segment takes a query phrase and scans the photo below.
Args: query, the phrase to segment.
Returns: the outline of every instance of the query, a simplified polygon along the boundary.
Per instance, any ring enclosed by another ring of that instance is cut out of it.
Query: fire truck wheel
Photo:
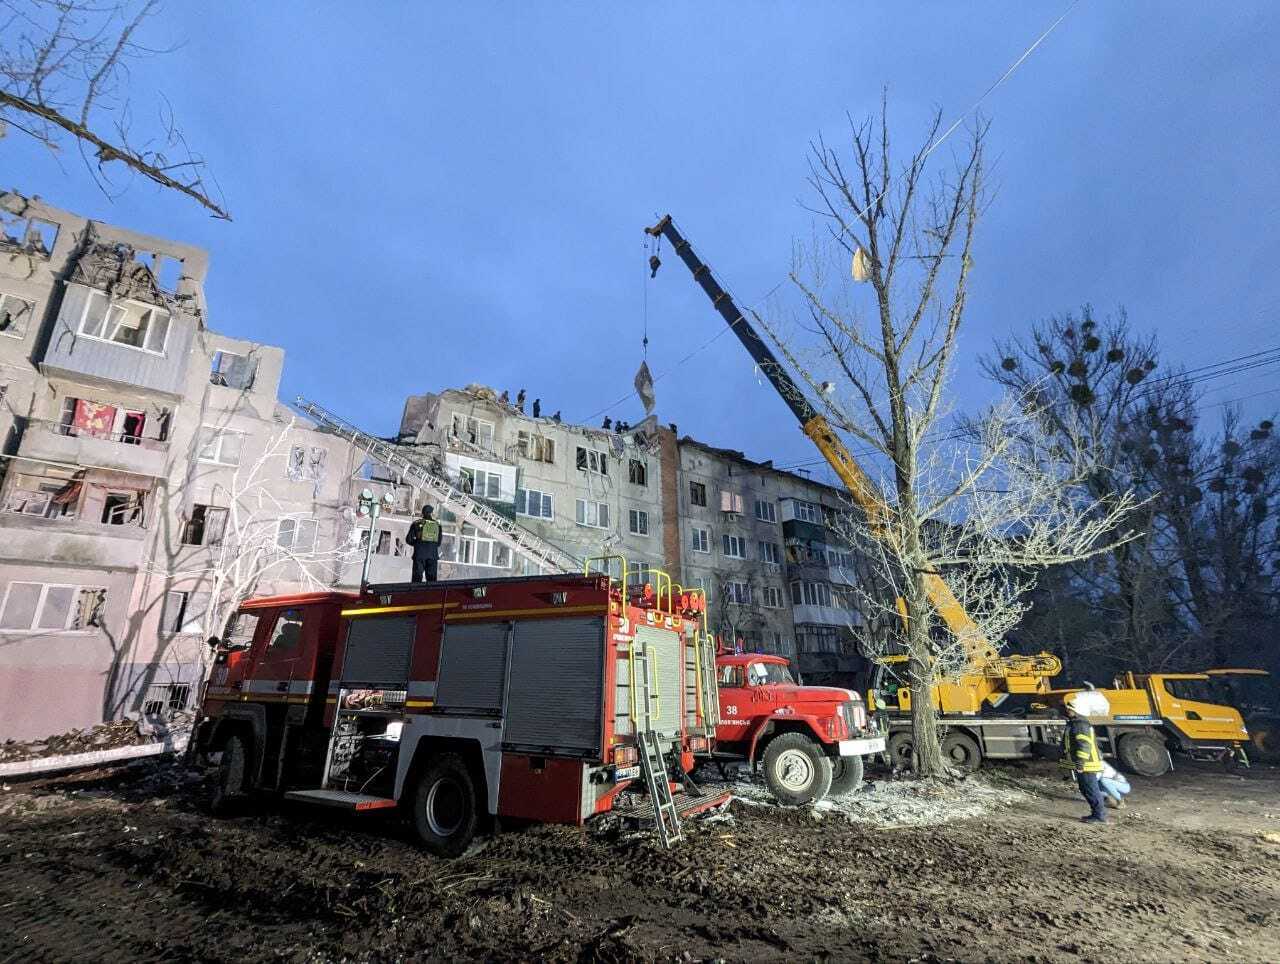
[[[463,760],[455,754],[446,754],[430,762],[419,783],[414,798],[412,818],[415,831],[426,849],[441,856],[454,857],[461,855],[473,839],[479,822],[479,808],[473,779]]]
[[[832,762],[833,775],[830,790],[830,794],[834,796],[844,795],[852,792],[858,788],[863,780],[864,762],[861,756],[837,757]]]
[[[238,734],[230,735],[223,745],[217,778],[211,803],[211,810],[216,815],[226,815],[232,812],[243,799],[247,789],[248,751],[244,737]]]
[[[763,757],[765,780],[771,792],[784,805],[798,806],[819,801],[827,796],[832,782],[832,766],[830,760],[816,743],[806,735],[798,733],[783,733],[769,742]]]
[[[1119,737],[1117,753],[1124,766],[1135,774],[1147,777],[1158,777],[1169,771],[1170,767],[1168,752],[1162,740],[1156,735],[1149,733],[1128,733]]]

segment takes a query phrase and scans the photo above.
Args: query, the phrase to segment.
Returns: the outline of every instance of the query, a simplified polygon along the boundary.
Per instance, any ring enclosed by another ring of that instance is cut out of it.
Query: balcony
[[[807,624],[845,627],[858,626],[861,621],[859,614],[851,611],[833,606],[801,604],[793,606],[793,618],[796,625]]]
[[[142,562],[147,530],[133,526],[104,525],[67,518],[47,518],[0,511],[0,557],[30,563],[54,564],[99,569],[137,569]]]
[[[118,471],[156,478],[165,478],[168,453],[168,442],[122,433],[97,432],[46,421],[33,421],[24,436],[18,454],[25,457],[64,464]]]

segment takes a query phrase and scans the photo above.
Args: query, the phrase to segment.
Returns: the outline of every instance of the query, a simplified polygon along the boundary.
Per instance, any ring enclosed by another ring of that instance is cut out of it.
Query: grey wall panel
[[[530,620],[516,624],[512,651],[511,672],[503,740],[505,745],[536,750],[598,756],[601,751],[605,649],[603,620],[599,617]]]
[[[448,711],[496,711],[501,708],[509,628],[511,624],[505,622],[447,625],[443,638],[436,701],[436,707]]]
[[[343,687],[364,687],[406,689],[411,653],[416,631],[417,616],[412,615],[362,617],[350,620],[341,679]]]

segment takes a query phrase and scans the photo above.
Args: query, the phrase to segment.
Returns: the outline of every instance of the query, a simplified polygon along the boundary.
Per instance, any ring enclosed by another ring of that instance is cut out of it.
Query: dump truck
[[[818,802],[830,793],[839,795],[853,791],[863,779],[864,757],[885,751],[885,739],[869,720],[862,698],[856,691],[833,687],[799,685],[791,676],[787,658],[771,654],[720,651],[717,656],[720,717],[712,757],[716,762],[743,761],[761,768],[769,790],[782,804],[797,805]]]
[[[1057,741],[1063,722],[1049,702],[1056,698],[1050,681],[1062,671],[1061,661],[1053,654],[1005,655],[972,619],[940,574],[927,572],[922,577],[927,598],[943,623],[966,649],[968,670],[937,683],[929,694],[943,729],[943,751],[955,768],[972,769],[984,759],[1018,759],[1033,755],[1040,744]],[[669,214],[644,230],[649,237],[665,238],[755,363],[757,372],[771,385],[848,491],[876,538],[890,545],[895,537],[891,509],[823,414],[815,408],[710,269],[694,251]],[[1216,706],[1211,715],[1222,724],[1162,715],[1171,704],[1159,683],[1136,685],[1116,688],[1117,703],[1132,711],[1105,725],[1104,739],[1117,754],[1125,742],[1133,749],[1130,758],[1148,772],[1171,765],[1166,752],[1158,764],[1155,749],[1162,741],[1183,750],[1191,746],[1204,753],[1241,752],[1244,728],[1231,729],[1240,717],[1230,706]],[[869,696],[882,708],[889,729],[888,752],[892,761],[902,763],[911,759],[910,689],[907,685],[881,686],[887,665],[903,657],[876,660]],[[1142,687],[1152,700],[1145,707],[1135,691]],[[656,273],[659,263],[655,258],[650,267]]]
[[[439,855],[458,856],[481,828],[498,818],[580,825],[603,814],[654,824],[665,847],[680,839],[680,818],[723,802],[728,794],[703,793],[687,778],[696,754],[711,750],[717,717],[714,654],[702,631],[702,601],[696,593],[674,593],[669,580],[655,590],[596,573],[366,586],[360,593],[325,592],[255,599],[242,604],[224,637],[214,640],[215,664],[205,687],[192,752],[218,765],[214,812],[230,811],[256,792],[354,812],[397,810],[407,817],[423,846]]]

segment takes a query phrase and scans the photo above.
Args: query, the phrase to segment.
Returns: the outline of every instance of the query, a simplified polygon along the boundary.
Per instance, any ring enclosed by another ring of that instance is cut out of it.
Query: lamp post
[[[365,590],[369,581],[369,573],[374,545],[374,539],[377,531],[376,524],[384,503],[387,509],[392,508],[394,501],[390,492],[385,493],[380,501],[369,488],[364,488],[359,495],[358,510],[360,515],[369,517],[370,525],[361,579],[361,589]]]

